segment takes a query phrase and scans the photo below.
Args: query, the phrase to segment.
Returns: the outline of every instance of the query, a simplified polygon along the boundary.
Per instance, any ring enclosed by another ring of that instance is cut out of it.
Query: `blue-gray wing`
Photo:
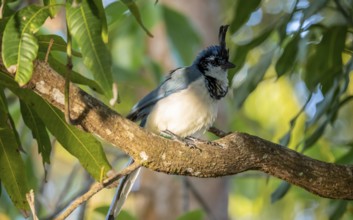
[[[168,76],[158,87],[143,98],[139,102],[135,104],[130,112],[127,116],[127,118],[133,121],[137,121],[141,120],[141,126],[144,126],[145,121],[147,117],[153,108],[156,103],[160,100],[174,93],[182,90],[187,88],[189,84],[196,80],[201,76],[201,72],[193,66],[189,66],[191,67],[180,68],[173,70]]]

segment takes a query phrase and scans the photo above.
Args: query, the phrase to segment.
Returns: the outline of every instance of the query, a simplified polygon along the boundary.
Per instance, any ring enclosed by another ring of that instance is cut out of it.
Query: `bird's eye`
[[[213,60],[215,61],[212,63],[214,66],[220,66],[222,64],[223,60],[219,58],[217,58]]]

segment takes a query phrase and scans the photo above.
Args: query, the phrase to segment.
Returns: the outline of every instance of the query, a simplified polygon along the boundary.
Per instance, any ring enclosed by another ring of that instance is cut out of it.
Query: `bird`
[[[201,51],[190,66],[177,68],[170,72],[162,83],[133,106],[126,118],[135,122],[140,121],[140,126],[154,133],[168,135],[179,140],[185,140],[189,137],[197,137],[204,133],[214,122],[217,116],[219,103],[220,100],[225,97],[228,91],[228,70],[236,66],[229,61],[229,49],[226,48],[226,35],[229,25],[222,25],[219,29],[218,40],[220,45],[212,45]],[[119,213],[141,169],[138,169],[126,176],[121,180],[110,208],[106,220],[114,219]],[[134,161],[131,159],[130,164]]]

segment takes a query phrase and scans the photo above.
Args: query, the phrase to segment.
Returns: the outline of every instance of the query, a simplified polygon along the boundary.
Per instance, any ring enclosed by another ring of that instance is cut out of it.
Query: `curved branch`
[[[186,147],[181,143],[169,140],[148,132],[120,115],[76,86],[71,86],[70,91],[71,118],[76,122],[78,126],[87,131],[93,133],[129,154],[135,161],[152,170],[171,174],[201,177],[215,177],[235,174],[249,170],[258,170],[287,181],[322,197],[341,199],[353,199],[353,166],[343,165],[321,162],[279,145],[249,134],[234,132],[214,142],[219,146],[216,146],[201,142],[197,144],[196,149]],[[59,90],[64,95],[64,79],[56,73],[45,62],[37,61],[31,82],[28,87],[33,90],[60,110],[64,111],[64,103],[56,99]]]
[[[120,172],[113,175],[103,181],[102,183],[98,182],[92,185],[89,191],[78,197],[73,201],[71,203],[66,210],[57,217],[56,216],[55,220],[63,220],[67,218],[75,209],[83,203],[85,202],[97,193],[106,187],[112,184],[121,177],[129,174],[140,167],[140,165],[139,164],[135,162]]]

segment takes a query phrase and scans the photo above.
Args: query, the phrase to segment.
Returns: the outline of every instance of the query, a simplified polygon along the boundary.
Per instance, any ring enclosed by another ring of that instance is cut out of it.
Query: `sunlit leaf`
[[[67,20],[70,32],[73,37],[81,49],[84,64],[92,71],[94,77],[100,86],[105,89],[105,95],[109,98],[113,97],[112,90],[112,86],[111,55],[103,41],[101,35],[102,28],[98,10],[95,4],[86,0],[83,0],[79,7],[67,5]]]
[[[82,165],[95,179],[99,181],[101,176],[101,170],[105,173],[111,169],[100,143],[92,134],[80,130],[74,126],[66,123],[63,113],[34,93],[23,89],[17,89],[15,92],[25,103],[35,110],[48,129],[57,139],[62,146],[69,152],[79,160]]]
[[[3,185],[15,206],[19,209],[25,213],[29,210],[29,206],[26,200],[26,193],[30,190],[27,182],[27,177],[25,171],[25,167],[19,152],[15,136],[11,128],[5,122],[0,122],[0,178]]]
[[[61,3],[63,3],[63,1],[57,0],[43,0],[44,5],[46,6],[53,5]],[[49,7],[50,17],[53,18],[54,18],[54,17],[58,12],[60,8],[61,7]]]
[[[47,18],[49,14],[48,8],[34,5],[30,5],[21,10],[12,16],[8,22],[5,28],[3,37],[2,42],[2,58],[7,69],[11,66],[16,65],[17,67],[15,79],[21,86],[27,83],[31,79],[33,67],[33,60],[36,58],[38,49],[38,44],[37,40],[33,34],[37,31]]]
[[[105,12],[103,5],[103,1],[101,0],[94,0],[94,4],[96,5],[100,19],[102,28],[101,36],[103,41],[105,44],[108,43],[108,26],[106,17]]]
[[[200,43],[200,39],[195,30],[190,23],[190,22],[185,16],[178,12],[163,5],[162,9],[168,35],[172,49],[176,56],[178,61],[181,66],[190,65],[195,58],[195,52],[199,49]],[[215,37],[218,33],[218,30],[215,30]]]
[[[122,1],[134,16],[136,20],[146,33],[148,36],[153,37],[153,36],[148,30],[143,23],[142,20],[139,10],[134,0],[122,0]]]
[[[81,130],[72,125],[66,123],[63,113],[44,100],[32,91],[13,86],[9,88],[24,102],[34,110],[46,126],[53,136],[54,135],[64,148],[79,160],[82,165],[96,180],[100,180],[102,169],[105,173],[111,169],[111,167],[107,160],[100,142],[91,134]],[[7,74],[0,72],[0,85],[10,85],[9,81],[13,80]],[[14,81],[12,84],[16,84]]]
[[[235,14],[232,22],[230,26],[230,30],[234,33],[245,23],[247,22],[250,17],[251,14],[260,6],[261,0],[250,0],[252,1],[248,1],[245,3],[242,1],[237,1],[237,2],[234,7],[234,14]]]
[[[33,137],[34,138],[36,139],[38,147],[38,151],[42,156],[43,160],[43,164],[46,163],[50,163],[51,144],[48,133],[47,133],[45,125],[36,112],[29,106],[25,103],[22,101],[20,102],[21,114],[23,119],[26,125],[31,129]]]

